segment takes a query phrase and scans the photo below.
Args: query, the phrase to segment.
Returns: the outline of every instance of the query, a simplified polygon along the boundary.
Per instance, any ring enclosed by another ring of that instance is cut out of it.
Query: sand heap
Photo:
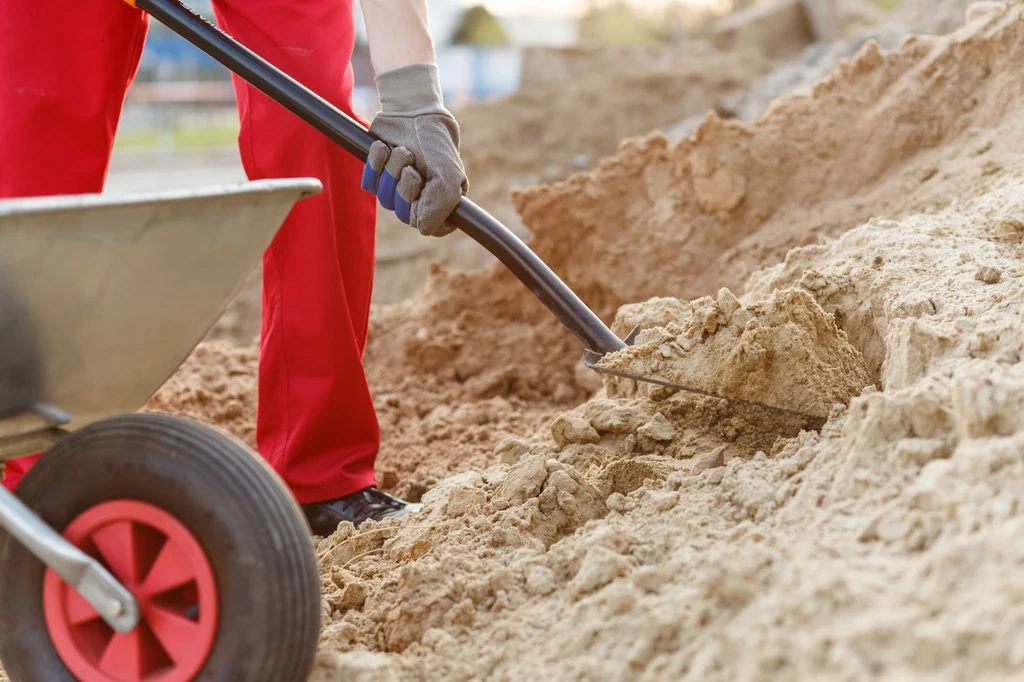
[[[739,293],[751,271],[780,262],[790,249],[837,235],[879,214],[894,219],[945,206],[951,198],[975,196],[1016,163],[1024,149],[1024,118],[1021,114],[1022,84],[1015,74],[1024,53],[1020,3],[1013,3],[1005,13],[975,23],[946,38],[910,38],[897,50],[883,54],[870,44],[807,94],[779,100],[767,115],[750,125],[709,117],[692,137],[670,147],[660,134],[625,141],[616,157],[560,183],[514,193],[518,207],[534,234],[532,246],[604,319],[611,321],[620,305],[657,296],[694,299],[726,287]],[[480,272],[454,273],[434,267],[425,286],[412,300],[374,310],[366,363],[385,431],[378,472],[388,489],[415,496],[440,476],[482,464],[498,441],[513,434],[528,435],[557,413],[595,394],[594,374],[579,370],[580,344],[504,269],[494,265]],[[161,407],[218,422],[218,408],[188,396],[214,394],[217,383],[235,386],[228,393],[244,393],[256,366],[227,371],[194,358],[157,399]],[[881,366],[878,353],[858,341],[857,331],[836,318],[873,373]]]
[[[1024,276],[1020,216],[1024,216],[1024,180],[1001,181],[988,194],[936,214],[869,222],[828,245],[797,249],[783,264],[753,276],[748,296],[783,286],[768,305],[806,313],[814,299],[863,333],[859,338],[882,355],[881,384],[834,410],[824,430],[777,441],[763,451],[739,453],[684,406],[696,400],[687,395],[619,400],[600,398],[554,420],[551,440],[509,445],[491,467],[446,479],[424,497],[426,511],[402,525],[344,527],[319,545],[327,612],[318,679],[330,680],[370,666],[387,679],[799,680],[806,679],[1010,679],[1024,670],[1024,578],[1018,569],[1024,550]],[[354,649],[387,652],[388,656],[344,653]]]
[[[1024,272],[1021,267],[1024,182],[1000,179],[986,140],[969,132],[972,124],[986,124],[988,134],[1016,130],[1011,94],[997,95],[1007,63],[992,69],[946,146],[897,165],[843,208],[876,201],[895,207],[831,243],[796,249],[781,264],[753,275],[742,298],[748,306],[778,290],[805,290],[847,334],[880,386],[835,410],[824,429],[749,452],[732,444],[746,432],[713,429],[714,422],[689,395],[609,401],[604,395],[554,420],[549,438],[507,442],[487,469],[446,479],[426,495],[427,511],[403,525],[344,527],[320,545],[327,613],[317,681],[371,673],[379,679],[598,679],[603,680],[1012,679],[1022,673],[1024,602],[1019,566],[1024,553],[1024,368]],[[940,42],[927,51],[928,74],[935,74],[949,50],[966,64],[987,61],[1020,40],[1022,6],[1016,3],[1008,14],[971,34]],[[912,185],[930,198],[929,182],[955,167],[965,193],[982,195],[937,213],[914,215],[894,195]]]
[[[687,313],[663,326],[649,326],[647,309],[654,306],[660,314],[666,303],[656,299],[645,304],[623,306],[616,326],[624,326],[623,319],[642,327],[633,346],[601,358],[600,365],[610,370],[657,378],[725,397],[760,403],[825,417],[836,403],[845,403],[870,383],[859,353],[849,343],[846,336],[806,291],[789,289],[773,292],[767,300],[744,307],[728,289],[721,289],[716,299],[705,297],[686,303]]]
[[[855,30],[842,32],[843,37],[833,42],[817,42],[807,46],[800,55],[781,64],[746,88],[731,94],[713,108],[727,118],[752,121],[760,117],[778,97],[799,93],[810,93],[815,85],[833,71],[840,61],[850,59],[869,41],[875,41],[883,50],[896,49],[908,35],[944,35],[964,25],[965,21],[973,21],[1002,6],[1001,0],[987,0],[973,3],[968,0],[924,0],[903,2],[892,16],[875,8],[880,14],[873,13],[862,22],[850,23]],[[703,113],[684,119],[665,129],[668,136],[673,141],[692,134],[701,121]],[[966,11],[969,5],[972,10],[969,16]]]
[[[890,23],[869,26],[860,31],[831,43],[819,42],[807,46],[799,56],[782,64],[744,89],[732,93],[714,107],[724,118],[753,121],[760,117],[776,99],[782,96],[800,93],[809,94],[818,82],[827,77],[841,61],[853,58],[868,41],[875,41],[882,50],[895,49],[910,32],[906,26]],[[664,130],[671,141],[692,135],[703,119],[703,114],[688,117]]]
[[[561,180],[582,168],[595,167],[600,159],[614,154],[620,140],[644,133],[689,114],[706,112],[727,93],[746,86],[771,69],[772,63],[755,50],[745,48],[723,53],[705,42],[695,41],[660,48],[580,48],[572,51],[572,58],[555,54],[545,58],[542,53],[526,60],[523,86],[514,94],[463,108],[457,113],[462,133],[463,158],[472,184],[471,198],[514,228],[520,217],[510,207],[509,190]],[[543,68],[545,61],[554,64],[550,71]]]

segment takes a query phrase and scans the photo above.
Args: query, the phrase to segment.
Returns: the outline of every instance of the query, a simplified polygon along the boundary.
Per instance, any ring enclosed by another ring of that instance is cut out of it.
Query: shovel
[[[799,428],[820,428],[826,418],[775,406],[728,397],[651,377],[610,370],[600,365],[602,357],[630,346],[638,330],[634,329],[624,340],[618,338],[534,252],[506,227],[464,196],[447,221],[476,241],[507,267],[585,347],[584,365],[598,372],[724,400],[758,410],[767,410],[776,418],[786,416],[797,419]],[[358,122],[245,47],[178,0],[124,0],[148,13],[247,82],[288,109],[360,160],[365,161],[375,138]]]

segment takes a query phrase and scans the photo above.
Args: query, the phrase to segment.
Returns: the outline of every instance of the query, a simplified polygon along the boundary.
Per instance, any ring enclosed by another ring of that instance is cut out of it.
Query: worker
[[[362,361],[367,338],[375,253],[375,215],[378,203],[426,236],[442,236],[453,231],[444,221],[469,188],[459,153],[459,126],[443,104],[425,0],[363,0],[362,9],[381,108],[369,129],[378,138],[365,164],[238,77],[233,80],[241,126],[238,144],[248,178],[316,177],[325,190],[295,205],[263,257],[263,302],[258,381],[257,449],[288,485],[316,534],[328,535],[341,523],[405,515],[416,506],[377,489],[374,466],[380,444],[380,429]],[[57,0],[56,4],[16,1],[0,4],[0,198],[102,192],[125,97],[138,68],[149,21],[147,13],[119,0]],[[250,49],[357,120],[352,105],[355,18],[353,0],[213,0],[218,25]],[[12,489],[39,455],[9,462],[5,485]]]

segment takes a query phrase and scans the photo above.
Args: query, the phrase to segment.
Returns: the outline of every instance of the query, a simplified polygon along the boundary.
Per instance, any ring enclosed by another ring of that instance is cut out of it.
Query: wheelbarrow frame
[[[122,197],[94,194],[0,201],[0,461],[46,450],[71,432],[108,417],[138,410],[189,356],[245,282],[295,202],[322,190],[319,180],[304,178],[248,182],[194,190],[170,191]],[[0,526],[83,596],[116,632],[129,632],[138,624],[139,608],[133,595],[98,562],[62,537],[6,488],[0,486]]]

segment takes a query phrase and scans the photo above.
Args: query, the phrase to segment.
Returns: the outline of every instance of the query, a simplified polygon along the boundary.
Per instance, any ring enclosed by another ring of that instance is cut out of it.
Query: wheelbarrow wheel
[[[116,634],[79,595],[6,534],[0,541],[0,660],[13,682],[179,682],[234,680],[250,682],[305,682],[311,670],[320,628],[320,582],[307,525],[296,503],[275,473],[243,444],[209,427],[179,417],[134,413],[98,422],[66,436],[31,469],[18,487],[17,495],[56,530],[100,561],[132,591],[141,605],[140,625],[129,634]]]

